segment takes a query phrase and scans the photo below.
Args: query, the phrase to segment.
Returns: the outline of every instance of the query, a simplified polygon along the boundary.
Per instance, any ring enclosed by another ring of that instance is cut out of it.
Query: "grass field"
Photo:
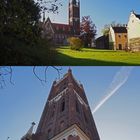
[[[56,64],[54,65],[62,65],[80,66],[84,66],[82,65],[89,66],[118,66],[125,65],[123,66],[136,65],[140,65],[140,52],[136,52],[136,53],[122,51],[104,50],[100,50],[88,48],[83,48],[82,51],[78,51],[70,50],[70,48],[68,47],[60,47],[56,49],[57,53],[56,60]]]

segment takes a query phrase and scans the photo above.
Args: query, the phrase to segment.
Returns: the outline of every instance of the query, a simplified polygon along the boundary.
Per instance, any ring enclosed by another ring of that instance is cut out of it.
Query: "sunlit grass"
[[[70,47],[66,46],[68,47],[63,47],[57,48],[57,60],[56,65],[91,65],[140,65],[140,52],[135,53],[122,51],[104,50],[100,50],[89,48],[83,48],[82,51],[75,51],[70,49]]]

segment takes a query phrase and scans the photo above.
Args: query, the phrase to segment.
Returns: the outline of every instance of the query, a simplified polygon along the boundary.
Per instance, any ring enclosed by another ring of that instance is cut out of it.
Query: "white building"
[[[128,40],[129,46],[131,49],[135,51],[140,50],[140,15],[136,14],[135,12],[131,12],[128,23]]]

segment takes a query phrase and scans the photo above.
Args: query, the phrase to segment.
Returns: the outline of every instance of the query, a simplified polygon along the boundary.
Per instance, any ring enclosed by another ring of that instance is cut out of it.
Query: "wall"
[[[122,46],[122,49],[121,50],[124,50],[127,49],[128,43],[127,33],[116,33],[115,36],[115,41],[116,39],[115,43],[116,41],[115,46],[117,50],[120,50],[120,48],[119,49],[119,44],[123,45]]]
[[[131,13],[130,18],[129,16],[128,27],[128,38],[129,40],[133,38],[137,38],[140,37],[140,19],[136,18],[135,14]]]

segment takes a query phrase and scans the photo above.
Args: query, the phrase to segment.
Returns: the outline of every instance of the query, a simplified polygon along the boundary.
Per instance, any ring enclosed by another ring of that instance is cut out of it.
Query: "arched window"
[[[61,111],[62,113],[65,109],[65,100],[63,98],[61,105]]]
[[[48,132],[47,138],[49,139],[51,136],[51,129],[49,129]]]
[[[73,140],[73,136],[71,135],[69,135],[68,138],[68,140]]]

